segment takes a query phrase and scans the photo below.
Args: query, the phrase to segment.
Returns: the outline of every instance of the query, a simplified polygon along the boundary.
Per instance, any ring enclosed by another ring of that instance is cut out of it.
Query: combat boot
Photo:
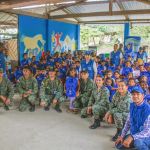
[[[34,112],[35,110],[35,105],[32,105],[29,109],[30,112]]]
[[[7,111],[9,111],[9,107],[6,105],[5,104],[4,109]]]
[[[95,119],[94,122],[95,123],[88,128],[93,129],[95,129],[99,127],[100,127],[100,120],[99,119]]]
[[[50,104],[49,104],[45,107],[44,108],[45,111],[49,111],[50,109]]]
[[[112,141],[116,141],[118,137],[119,136],[120,136],[122,129],[117,128],[117,130],[116,134],[112,137]]]
[[[55,108],[55,109],[58,113],[62,113],[62,111],[59,106],[60,105],[56,105]]]

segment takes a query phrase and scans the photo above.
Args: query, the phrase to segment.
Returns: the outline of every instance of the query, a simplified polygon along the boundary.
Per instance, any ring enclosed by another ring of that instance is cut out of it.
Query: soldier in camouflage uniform
[[[63,111],[60,108],[60,103],[64,101],[63,92],[63,86],[60,80],[56,78],[56,70],[55,72],[54,68],[50,68],[49,73],[48,71],[48,76],[47,78],[43,80],[40,90],[40,96],[41,102],[41,106],[44,107],[45,111],[48,111],[50,108],[51,103],[52,103],[56,111],[60,113],[61,112]]]
[[[12,97],[14,96],[14,92],[12,83],[6,78],[3,77],[3,70],[4,69],[0,68],[0,103],[1,103],[5,110],[9,110],[9,106],[12,101]]]
[[[128,91],[128,89],[127,85],[125,81],[119,81],[118,86],[118,90],[113,97],[111,104],[110,102],[109,110],[105,116],[105,120],[109,123],[108,118],[112,116],[114,120],[115,125],[117,129],[117,131],[115,135],[112,139],[114,142],[117,139],[122,129],[123,128],[127,118],[129,111],[130,104],[131,100],[131,95]]]
[[[83,109],[82,109],[81,113],[81,117],[84,118],[88,116],[86,115],[90,115],[93,114],[95,121],[94,119],[94,124],[90,126],[91,129],[95,129],[100,126],[100,120],[102,120],[102,119],[109,108],[109,92],[107,88],[103,85],[103,78],[99,76],[97,76],[96,79],[96,85],[92,93],[92,97],[91,95],[88,105],[88,107],[87,107]]]
[[[80,91],[79,91],[80,93],[78,97],[76,99],[74,103],[75,110],[76,109],[81,109],[87,107],[88,105],[89,100],[92,94],[92,92],[94,88],[95,85],[93,81],[87,77],[89,76],[87,71],[81,71],[80,87]]]
[[[28,107],[30,112],[36,111],[35,110],[35,106],[37,98],[38,88],[37,80],[32,76],[32,71],[30,67],[24,67],[23,70],[23,77],[20,78],[18,83],[17,84],[17,89],[22,98],[19,106],[19,111],[23,112],[24,111],[25,111]]]

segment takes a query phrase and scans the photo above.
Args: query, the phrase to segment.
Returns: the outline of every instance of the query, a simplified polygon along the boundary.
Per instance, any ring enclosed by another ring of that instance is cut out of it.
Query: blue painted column
[[[80,50],[80,25],[77,25],[77,50]]]
[[[130,35],[130,23],[125,23],[124,26],[124,39],[128,36]]]

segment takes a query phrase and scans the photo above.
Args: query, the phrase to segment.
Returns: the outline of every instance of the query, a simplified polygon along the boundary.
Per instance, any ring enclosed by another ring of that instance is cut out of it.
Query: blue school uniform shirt
[[[115,51],[117,52],[112,51],[110,55],[110,59],[111,63],[115,65],[116,66],[118,66],[120,63],[121,52],[119,51]]]
[[[78,84],[78,79],[79,78],[75,77],[68,76],[66,79],[66,85],[65,83],[66,89],[66,96],[69,97],[76,97],[77,88]]]
[[[30,62],[29,59],[23,59],[21,62],[21,66],[23,67],[29,65]]]
[[[38,86],[40,89],[42,81],[46,78],[46,75],[45,74],[41,74],[37,76],[36,79],[38,83]]]
[[[0,68],[3,68],[4,73],[6,68],[5,63],[5,56],[2,51],[1,53],[0,51]]]
[[[14,72],[14,75],[17,81],[21,76],[22,78],[23,74],[22,70],[18,69]]]
[[[123,67],[121,71],[121,74],[125,76],[129,75],[128,74],[133,72],[133,69],[130,67]]]

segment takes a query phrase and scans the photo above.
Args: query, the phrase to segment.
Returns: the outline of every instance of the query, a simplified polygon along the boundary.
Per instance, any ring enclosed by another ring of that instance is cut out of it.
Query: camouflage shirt
[[[93,81],[90,79],[89,78],[86,82],[82,79],[80,79],[80,95],[85,94],[86,96],[90,96],[91,95],[95,85]]]
[[[38,87],[37,80],[33,77],[28,78],[30,79],[24,79],[26,78],[22,77],[18,80],[20,81],[17,83],[17,89],[19,93],[19,94],[23,94],[30,90],[31,90],[33,95],[38,93]]]
[[[108,89],[104,86],[103,85],[99,91],[96,85],[93,91],[92,94],[92,95],[89,101],[88,106],[92,106],[94,104],[95,105],[99,105],[100,106],[108,109],[109,107],[109,93]]]
[[[130,92],[127,92],[125,96],[121,96],[119,92],[117,91],[113,97],[112,101],[109,106],[109,111],[111,114],[118,113],[116,112],[121,113],[128,113],[129,111],[131,101],[132,101]]]
[[[11,100],[12,100],[12,98],[14,95],[13,85],[9,80],[9,79],[3,77],[2,82],[0,84],[0,95],[5,96]]]
[[[53,94],[54,98],[55,99],[60,99],[58,98],[62,97],[63,92],[63,88],[62,84],[60,80],[56,78],[56,79],[52,81],[48,78],[47,78],[43,80],[40,90],[40,97],[42,100],[45,99],[45,95],[50,95],[52,96]]]

